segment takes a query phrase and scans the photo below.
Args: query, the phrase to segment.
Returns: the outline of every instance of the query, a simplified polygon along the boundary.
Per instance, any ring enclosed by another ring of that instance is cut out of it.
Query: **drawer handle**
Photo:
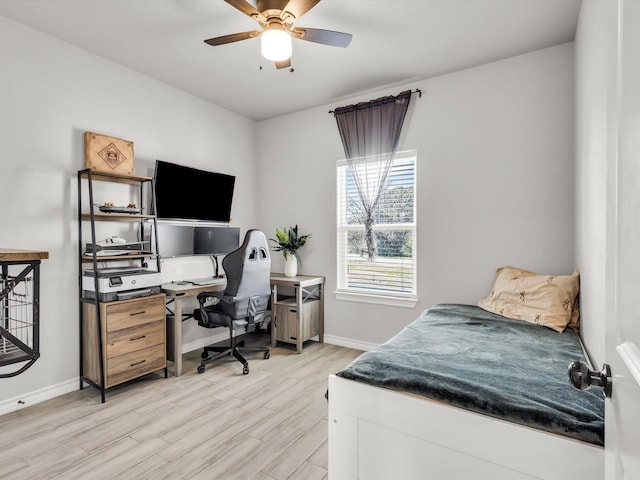
[[[143,339],[147,336],[145,335],[140,335],[142,336],[135,337],[130,339],[130,341],[136,341],[138,340]]]
[[[130,364],[130,367],[132,367],[142,364],[146,362],[146,360],[141,360],[141,361]]]
[[[297,311],[297,309],[290,309],[289,311],[293,313],[296,313]]]
[[[144,310],[142,311],[130,313],[130,316],[134,316],[139,315],[146,313],[146,311]]]

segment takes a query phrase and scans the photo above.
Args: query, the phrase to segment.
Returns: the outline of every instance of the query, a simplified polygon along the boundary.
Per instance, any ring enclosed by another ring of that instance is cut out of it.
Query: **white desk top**
[[[222,290],[226,285],[226,278],[215,279],[213,283],[206,285],[197,285],[188,281],[170,282],[161,285],[162,291],[166,293],[168,297],[183,296],[194,296],[201,292],[208,291]]]
[[[183,296],[194,296],[203,291],[210,291],[223,290],[226,285],[226,278],[213,279],[212,283],[205,285],[198,284],[196,280],[191,281],[187,280],[171,282],[162,284],[161,288],[168,297]],[[325,276],[311,276],[301,275],[294,277],[286,277],[280,273],[271,273],[270,281],[272,285],[289,286],[301,286],[303,287],[320,284],[324,284]]]

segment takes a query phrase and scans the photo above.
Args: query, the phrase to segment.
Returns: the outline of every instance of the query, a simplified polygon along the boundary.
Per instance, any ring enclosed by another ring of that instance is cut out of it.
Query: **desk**
[[[168,303],[174,301],[173,321],[167,320],[167,359],[174,362],[176,376],[180,376],[182,372],[182,323],[183,319],[182,306],[182,301],[184,298],[197,296],[199,293],[207,291],[219,291],[224,289],[226,285],[226,279],[218,279],[213,284],[202,286],[198,285],[194,285],[190,283],[182,284],[175,282],[167,283],[162,285],[162,290],[166,295]]]
[[[272,290],[272,314],[273,318],[271,336],[271,342],[274,347],[278,340],[296,345],[297,352],[301,354],[304,341],[318,334],[320,343],[323,343],[324,327],[323,301],[325,276],[306,276],[286,277],[282,274],[272,273],[270,278]],[[182,372],[182,323],[183,319],[182,299],[197,296],[200,292],[225,290],[226,279],[219,279],[212,284],[204,286],[194,285],[190,283],[182,284],[175,282],[167,283],[162,285],[162,290],[165,294],[168,302],[174,301],[173,321],[167,320],[167,359],[174,362],[176,376],[180,376]],[[278,286],[294,288],[296,295],[295,300],[278,298]],[[275,325],[278,312],[281,312],[281,324],[279,330]],[[289,311],[295,309],[295,315],[290,315]]]
[[[272,311],[271,344],[274,348],[278,341],[295,344],[297,353],[301,353],[304,341],[317,335],[320,343],[323,343],[324,329],[324,290],[325,276],[311,276],[301,275],[293,277],[287,277],[282,274],[271,273],[272,297]],[[295,292],[295,298],[280,297],[278,293],[278,286],[293,288]]]

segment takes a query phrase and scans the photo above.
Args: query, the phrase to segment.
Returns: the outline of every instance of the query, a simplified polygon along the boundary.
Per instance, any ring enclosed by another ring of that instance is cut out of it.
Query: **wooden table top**
[[[288,277],[281,273],[271,273],[270,280],[272,285],[289,286],[307,286],[319,284],[324,284],[325,280],[325,276],[299,275],[292,277]]]
[[[29,261],[45,259],[49,259],[49,253],[45,251],[38,251],[26,250],[12,249],[0,248],[0,261]]]

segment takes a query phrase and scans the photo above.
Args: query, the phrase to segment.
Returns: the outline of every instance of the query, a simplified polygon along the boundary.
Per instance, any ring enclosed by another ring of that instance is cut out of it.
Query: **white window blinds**
[[[364,235],[364,212],[346,160],[339,162],[337,169],[337,212],[338,290],[390,296],[416,295],[416,262],[414,245],[416,244],[416,223],[415,181],[416,151],[398,152],[393,162],[376,208],[374,229],[376,244],[376,255],[372,261],[368,258]],[[383,168],[380,162],[370,158],[365,161],[368,174],[373,179],[377,178],[377,170]]]

